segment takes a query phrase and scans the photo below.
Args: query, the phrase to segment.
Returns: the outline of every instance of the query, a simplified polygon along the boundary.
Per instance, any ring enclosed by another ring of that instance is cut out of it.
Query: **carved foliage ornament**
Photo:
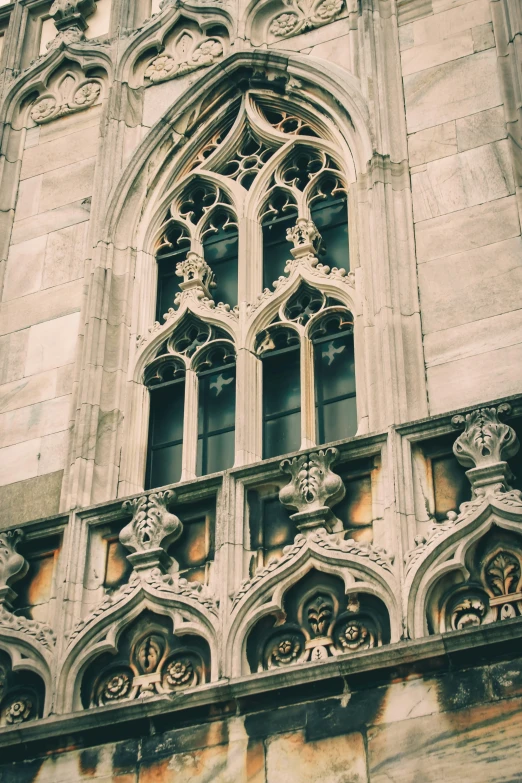
[[[151,60],[145,72],[145,78],[152,84],[181,76],[203,67],[212,65],[223,55],[224,47],[221,38],[213,37],[196,36],[185,30],[175,41],[171,52],[166,51]]]
[[[59,117],[89,108],[97,102],[101,93],[101,83],[96,80],[86,80],[79,83],[71,76],[67,76],[62,82],[59,89],[56,93],[46,93],[37,100],[30,111],[30,116],[35,123],[42,124],[49,122]]]
[[[134,567],[139,569],[157,567],[166,554],[166,548],[172,543],[179,538],[183,531],[183,525],[177,516],[168,511],[168,503],[176,496],[170,489],[134,498],[123,503],[123,510],[132,513],[132,520],[120,531],[120,542],[132,553],[128,557]]]
[[[342,11],[344,6],[343,0],[321,0],[317,2],[310,0],[283,0],[283,4],[290,10],[277,14],[270,22],[268,29],[269,35],[276,38],[283,38],[303,32],[309,29],[321,26],[336,19]]]
[[[288,610],[285,614],[286,622],[276,627],[263,637],[257,639],[255,663],[258,671],[283,667],[306,662],[323,660],[345,653],[357,652],[379,646],[383,643],[383,630],[380,616],[365,595],[352,594],[348,598],[332,588],[328,582],[306,592],[297,598],[297,605],[288,597]],[[303,593],[297,585],[297,593]],[[257,633],[254,628],[254,640]]]
[[[24,536],[23,532],[19,529],[5,531],[0,534],[0,600],[2,593],[2,589],[9,588],[13,583],[22,578],[27,573],[29,566],[25,559],[17,550],[18,544],[23,540]]]

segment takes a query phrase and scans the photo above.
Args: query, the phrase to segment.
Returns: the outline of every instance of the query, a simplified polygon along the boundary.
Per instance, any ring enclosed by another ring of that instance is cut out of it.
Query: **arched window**
[[[168,338],[145,372],[145,382],[150,388],[150,414],[147,486],[156,486],[223,470],[250,459],[264,459],[355,435],[357,430],[353,320],[346,303],[349,283],[348,188],[343,165],[346,155],[335,146],[334,131],[309,112],[303,118],[278,106],[279,97],[248,90],[241,101],[232,101],[214,127],[207,122],[198,143],[183,149],[163,223],[157,231],[157,319]],[[177,362],[174,376],[169,368],[173,356]],[[241,412],[240,426],[236,427],[236,409]],[[166,325],[161,325],[163,313],[168,313]]]

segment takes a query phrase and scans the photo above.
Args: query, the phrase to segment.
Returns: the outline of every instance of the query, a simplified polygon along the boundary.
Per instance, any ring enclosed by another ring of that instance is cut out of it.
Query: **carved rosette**
[[[183,531],[183,525],[177,516],[168,511],[168,503],[176,497],[172,490],[165,490],[134,498],[123,503],[124,511],[132,513],[132,520],[120,531],[120,542],[132,553],[127,557],[135,569],[149,571],[160,566],[164,569],[170,561],[166,552],[169,545],[179,538]]]
[[[310,0],[283,0],[284,4],[290,9],[276,15],[269,24],[268,31],[269,35],[275,38],[282,38],[297,34],[323,25],[337,18],[343,10],[344,4],[343,0],[321,0],[317,2]]]
[[[42,96],[35,102],[30,112],[31,119],[38,124],[44,124],[58,118],[79,111],[84,110],[95,104],[99,97],[101,92],[101,85],[98,81],[90,80],[86,80],[75,87],[76,83],[72,80],[73,84],[72,88],[64,98],[57,95],[49,93]],[[71,28],[63,33],[63,35],[71,33]]]
[[[464,431],[456,440],[453,447],[454,454],[461,465],[471,468],[466,473],[471,483],[474,498],[506,492],[512,489],[507,483],[512,475],[506,460],[518,452],[520,444],[513,428],[500,420],[501,416],[508,415],[512,409],[507,403],[496,407],[485,407],[472,411],[464,416],[460,415],[453,417],[452,422],[455,427],[464,426]]]
[[[151,60],[145,72],[145,78],[151,84],[179,77],[202,67],[213,65],[223,54],[224,49],[222,41],[218,38],[205,38],[198,43],[194,39],[189,33],[184,33],[176,43],[174,53],[162,53]]]
[[[279,498],[284,507],[297,510],[291,517],[297,524],[298,529],[306,534],[319,527],[325,527],[331,532],[343,525],[332,515],[331,507],[342,500],[346,490],[341,477],[330,470],[331,466],[338,458],[338,451],[333,447],[281,461],[280,466],[281,472],[291,475],[291,481],[279,492]]]

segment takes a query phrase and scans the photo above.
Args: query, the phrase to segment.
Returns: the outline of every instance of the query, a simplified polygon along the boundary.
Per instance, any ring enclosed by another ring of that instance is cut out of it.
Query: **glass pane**
[[[301,414],[298,412],[265,422],[263,444],[264,442],[263,455],[264,458],[272,457],[298,450],[300,446],[301,438],[300,428],[301,426]]]
[[[183,434],[184,402],[184,391],[185,385],[184,380],[161,388],[155,389],[150,392],[151,402],[151,443],[153,447],[175,441],[182,440]]]
[[[286,230],[295,224],[296,215],[292,214],[284,219],[263,225],[263,287],[272,288],[274,281],[284,274],[284,270],[286,263],[291,257],[290,251],[292,244],[286,238]]]
[[[349,254],[347,212],[346,200],[342,199],[328,199],[317,203],[311,208],[312,218],[321,234],[325,254],[321,256],[321,261],[331,267],[349,269]]]
[[[148,484],[148,488],[161,486],[179,481],[181,475],[182,443],[176,445],[160,448],[156,450],[152,450],[150,457],[150,472]]]
[[[340,396],[355,393],[355,370],[353,344],[353,336],[349,334],[323,342],[314,344],[315,364],[316,396],[316,403],[324,402]]]
[[[301,404],[300,395],[300,357],[299,346],[295,349],[263,358],[263,393],[264,415],[268,416],[278,413],[282,413],[294,409],[299,409]]]
[[[233,430],[228,432],[208,437],[206,447],[206,465],[202,465],[202,475],[219,471],[232,467],[234,462],[235,446],[235,433]],[[202,449],[202,438],[198,443],[198,450]]]
[[[356,398],[352,397],[346,399],[324,405],[322,408],[318,408],[318,417],[323,417],[322,428],[320,420],[318,423],[318,428],[320,435],[323,429],[324,435],[320,439],[322,443],[326,443],[355,435],[357,430]]]
[[[157,299],[156,318],[160,323],[163,322],[163,316],[171,306],[173,308],[175,295],[179,292],[179,285],[180,279],[175,274],[176,259],[172,263],[167,266],[158,265],[158,292]]]
[[[218,430],[234,427],[235,421],[235,366],[200,377],[199,424],[198,431],[200,435],[209,434]]]
[[[220,231],[210,236],[204,243],[204,256],[206,261],[212,269],[215,275],[216,287],[210,292],[216,302],[222,301],[233,306],[237,305],[238,297],[238,239],[236,230]]]

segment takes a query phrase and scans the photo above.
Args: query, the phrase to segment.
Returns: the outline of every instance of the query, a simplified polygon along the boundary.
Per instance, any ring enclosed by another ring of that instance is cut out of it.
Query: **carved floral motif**
[[[84,82],[61,97],[56,94],[47,94],[38,99],[33,106],[31,110],[30,115],[34,122],[38,124],[43,124],[51,121],[59,117],[67,115],[91,107],[98,99],[101,92],[101,86],[99,82],[90,80]],[[75,80],[71,78],[71,83],[76,84]],[[68,29],[67,33],[72,32]]]
[[[30,637],[50,650],[56,645],[56,636],[53,630],[46,624],[20,616],[13,615],[2,606],[0,606],[0,628],[4,628],[21,633]]]
[[[191,72],[201,67],[213,65],[217,59],[221,57],[224,49],[222,41],[217,38],[206,38],[197,45],[192,35],[184,33],[175,44],[173,54],[164,53],[154,58],[149,64],[145,72],[145,78],[154,83],[178,77]]]
[[[322,0],[318,3],[313,0],[283,0],[283,4],[290,9],[275,16],[269,24],[268,31],[271,36],[279,38],[297,34],[313,28],[321,26],[337,18],[342,11],[344,6],[343,0]]]
[[[22,578],[27,573],[29,566],[26,560],[17,550],[18,544],[23,540],[24,536],[23,532],[19,529],[5,531],[0,533],[0,601],[2,595],[1,591],[5,588],[10,588],[13,583]]]
[[[140,553],[151,550],[165,548],[180,537],[183,531],[183,525],[177,516],[168,511],[167,505],[176,497],[172,490],[153,492],[153,493],[128,500],[123,503],[124,511],[132,513],[132,520],[120,531],[120,542],[132,553]]]
[[[454,417],[452,421],[455,426],[464,426],[464,432],[456,439],[453,449],[455,456],[462,465],[468,467],[482,467],[500,462],[515,455],[519,449],[519,443],[515,431],[508,425],[500,421],[499,417],[510,413],[511,409],[507,403],[496,407],[482,408],[474,410],[464,416],[460,415]]]
[[[31,717],[33,706],[32,702],[28,696],[20,696],[13,701],[5,710],[5,718],[7,724],[16,724],[28,721]]]

